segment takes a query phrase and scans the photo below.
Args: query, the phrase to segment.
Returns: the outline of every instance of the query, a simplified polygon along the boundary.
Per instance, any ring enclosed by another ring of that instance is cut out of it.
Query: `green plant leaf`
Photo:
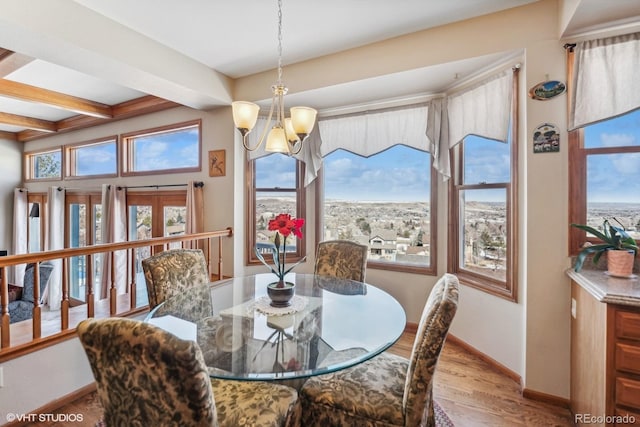
[[[278,275],[278,273],[267,263],[262,255],[258,250],[257,247],[253,249],[257,257],[266,267],[270,269],[273,274]]]
[[[578,228],[592,234],[601,240],[605,242],[610,242],[610,238],[606,235],[593,227],[585,225],[577,224],[571,224],[571,226]]]

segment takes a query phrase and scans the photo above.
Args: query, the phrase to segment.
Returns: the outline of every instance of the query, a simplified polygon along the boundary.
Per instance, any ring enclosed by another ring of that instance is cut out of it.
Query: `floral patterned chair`
[[[186,288],[193,285],[206,283],[210,281],[205,258],[201,249],[173,249],[165,251],[142,260],[142,264],[147,288],[150,309],[154,308],[168,298],[180,293]]]
[[[301,389],[302,410],[302,425],[306,427],[349,426],[369,427],[398,426],[410,427],[419,426],[435,426],[434,410],[432,396],[433,377],[439,356],[457,308],[458,300],[458,281],[455,275],[445,274],[435,285],[425,306],[418,328],[410,360],[388,353],[384,353],[364,363],[348,369],[325,375],[310,378]]]
[[[354,280],[361,282],[365,281],[368,246],[345,240],[322,241],[318,245],[316,253],[315,269],[314,274],[322,276],[329,276]]]
[[[300,405],[295,390],[285,386],[267,383],[211,380],[198,345],[193,341],[183,340],[153,325],[135,320],[119,318],[86,319],[78,325],[77,331],[90,363],[97,385],[98,396],[104,409],[104,424],[109,427],[132,426],[213,426],[236,427],[241,425],[254,426],[281,426],[292,427],[300,424]]]

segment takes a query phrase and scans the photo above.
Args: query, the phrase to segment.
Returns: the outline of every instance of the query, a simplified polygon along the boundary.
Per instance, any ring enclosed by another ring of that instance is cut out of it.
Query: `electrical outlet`
[[[575,320],[576,316],[576,302],[575,298],[572,298],[571,301],[571,315]]]

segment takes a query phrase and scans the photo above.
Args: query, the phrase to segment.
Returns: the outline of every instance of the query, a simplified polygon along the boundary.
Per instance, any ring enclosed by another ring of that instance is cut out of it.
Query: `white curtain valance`
[[[475,135],[507,143],[511,113],[513,80],[513,71],[508,69],[489,79],[464,91],[448,96],[447,101],[447,108],[449,128],[449,148],[461,142],[467,135]]]
[[[322,157],[320,153],[320,148],[322,143],[317,124],[304,142],[301,151],[293,157],[305,163],[305,176],[304,185],[307,186],[315,179],[322,164]],[[253,147],[257,145],[267,124],[267,119],[259,116],[253,131],[249,133],[247,143],[249,147]],[[249,159],[252,160],[272,154],[272,153],[265,151],[266,141],[266,135],[264,141],[258,150],[248,152]],[[270,130],[268,128],[267,135]]]
[[[321,153],[323,157],[338,149],[343,149],[365,157],[368,157],[383,151],[395,145],[401,144],[428,152],[429,147],[425,132],[427,121],[427,106],[421,106],[415,107],[366,113],[320,120],[318,124],[322,138]]]
[[[576,43],[571,110],[569,120],[569,131],[589,124],[621,115],[636,109],[640,107],[640,38],[640,32],[618,36]]]

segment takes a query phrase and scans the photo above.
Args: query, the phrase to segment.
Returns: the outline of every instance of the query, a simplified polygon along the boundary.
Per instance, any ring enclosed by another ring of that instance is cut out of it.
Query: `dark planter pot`
[[[271,301],[271,306],[276,307],[289,307],[291,299],[295,293],[295,284],[290,282],[275,282],[267,285],[267,293]],[[283,283],[284,286],[278,287],[279,283]]]

